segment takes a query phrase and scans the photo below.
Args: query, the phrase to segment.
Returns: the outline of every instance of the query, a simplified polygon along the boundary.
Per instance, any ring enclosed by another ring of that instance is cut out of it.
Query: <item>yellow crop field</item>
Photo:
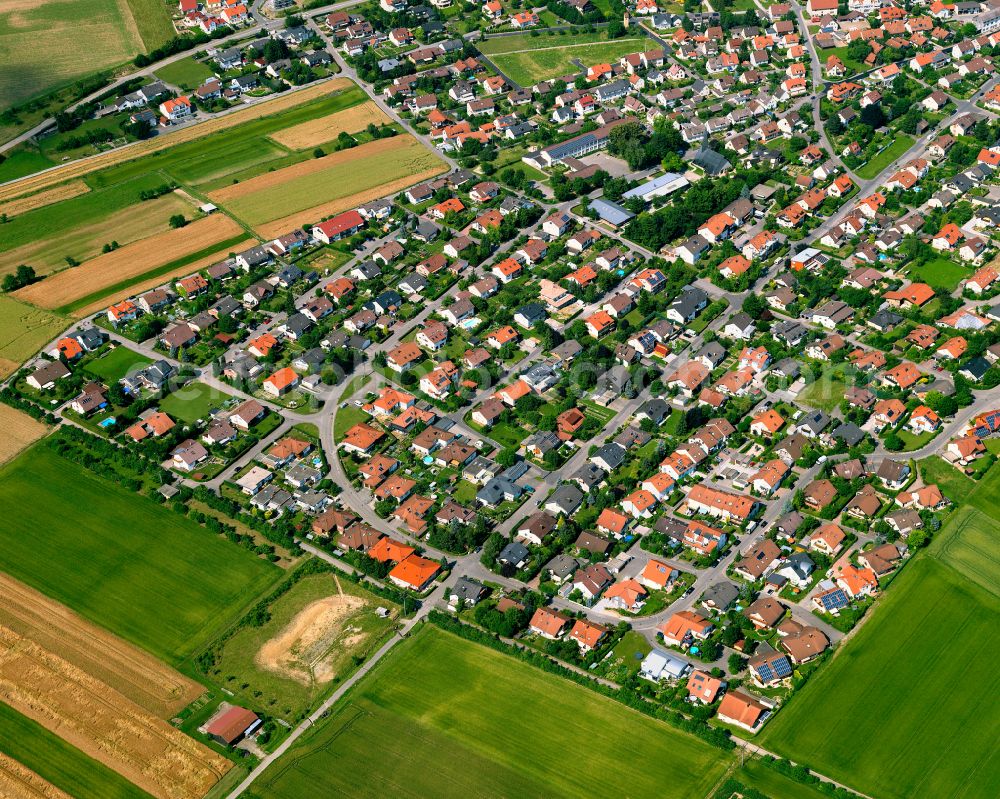
[[[333,140],[342,132],[355,133],[363,130],[370,124],[381,125],[391,122],[389,118],[373,101],[369,100],[353,107],[333,113],[318,119],[307,121],[270,135],[271,140],[292,149],[301,150],[320,145]]]
[[[49,230],[46,235],[14,249],[0,253],[0,275],[13,272],[19,264],[30,264],[40,276],[66,268],[65,257],[70,256],[80,263],[99,255],[104,245],[116,240],[122,247],[168,230],[168,219],[175,214],[192,215],[193,205],[176,192],[149,201],[139,202],[114,213],[89,226],[65,229],[59,228]]]
[[[375,189],[378,197],[392,190],[390,185],[402,180],[408,185],[419,180],[418,176],[443,172],[447,167],[436,155],[410,135],[400,135],[386,139],[381,139],[319,158],[298,163],[216,191],[209,195],[213,202],[224,205],[235,215],[254,227],[348,198],[353,203],[359,194]]]
[[[45,425],[22,412],[3,403],[0,403],[0,429],[3,433],[0,437],[0,464],[6,463],[28,446],[45,435],[48,429]],[[4,575],[0,575],[1,582]]]
[[[0,214],[6,214],[8,218],[12,218],[23,213],[84,194],[91,190],[83,180],[75,180],[53,188],[11,200],[0,205]]]
[[[60,308],[104,288],[110,288],[131,278],[137,278],[161,266],[208,248],[213,244],[230,239],[241,232],[242,228],[231,219],[221,214],[214,214],[191,223],[184,227],[157,234],[92,259],[79,267],[65,270],[15,292],[17,298],[48,309]]]

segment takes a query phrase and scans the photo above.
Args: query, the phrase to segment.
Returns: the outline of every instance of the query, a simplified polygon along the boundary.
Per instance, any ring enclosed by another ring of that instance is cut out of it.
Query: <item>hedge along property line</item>
[[[0,401],[10,406],[27,414],[36,420],[53,426],[58,423],[58,419],[55,415],[32,402],[11,389],[9,386],[4,386],[0,391]]]
[[[457,620],[445,613],[435,609],[430,612],[428,620],[439,627],[463,638],[483,645],[521,660],[546,672],[556,674],[646,715],[665,722],[683,731],[694,735],[724,751],[734,750],[735,746],[727,732],[690,719],[663,706],[656,706],[627,688],[615,689],[557,663],[550,657],[533,650],[524,650],[508,645],[492,635]]]

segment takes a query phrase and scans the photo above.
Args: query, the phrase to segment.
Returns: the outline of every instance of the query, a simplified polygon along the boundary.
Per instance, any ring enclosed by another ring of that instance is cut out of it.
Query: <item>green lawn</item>
[[[177,514],[63,458],[43,444],[37,444],[0,470],[0,508],[4,509],[0,523],[0,569],[169,662],[175,665],[203,646],[282,573],[276,567]]]
[[[519,85],[528,86],[540,81],[580,72],[580,67],[574,62],[579,61],[586,67],[601,63],[614,63],[623,55],[644,50],[651,44],[645,37],[607,40],[605,33],[543,36],[533,37],[526,35],[491,39],[479,44],[479,49],[491,59],[502,72]]]
[[[915,799],[962,796],[966,799],[996,797],[1000,791],[1000,720],[982,704],[997,692],[997,629],[1000,622],[1000,554],[993,519],[968,509],[957,512],[929,549],[907,565],[856,636],[787,704],[764,731],[762,745],[880,799]]]
[[[357,407],[352,403],[344,408],[338,408],[336,414],[334,421],[334,439],[338,442],[343,438],[347,431],[355,425],[362,422],[366,422],[369,418],[368,414]]]
[[[181,421],[191,423],[207,417],[210,410],[219,408],[227,400],[233,396],[198,381],[194,381],[166,396],[160,403],[160,409],[172,417]]]
[[[909,268],[906,275],[916,282],[925,282],[937,290],[951,293],[963,279],[971,275],[971,270],[947,258],[941,257],[936,257],[919,266]]]
[[[1000,520],[1000,469],[995,464],[979,482],[973,492],[969,494],[966,501],[974,507],[981,511],[994,520]]]
[[[175,85],[185,90],[190,91],[198,87],[215,74],[207,65],[192,58],[188,57],[164,66],[156,70],[156,77],[167,83]]]
[[[820,50],[820,60],[821,66],[825,69],[827,59],[831,56],[838,56],[848,70],[848,75],[858,72],[862,72],[868,69],[863,63],[854,60],[849,57],[848,52],[849,48],[846,46],[841,47],[827,48]]]
[[[925,483],[933,483],[938,485],[946,497],[953,499],[956,503],[964,501],[966,497],[976,484],[972,480],[950,464],[938,456],[930,456],[918,462],[921,476]]]
[[[247,796],[275,799],[313,795],[352,797],[506,797],[655,796],[662,799],[703,798],[722,774],[731,757],[704,742],[567,681],[428,625],[398,647],[337,705],[329,718],[312,729],[270,770],[255,783]]]
[[[0,183],[17,179],[54,165],[51,160],[36,150],[16,148],[6,154],[6,159],[0,163]]]
[[[920,449],[929,443],[938,434],[935,432],[926,432],[919,434],[915,434],[907,430],[901,429],[896,432],[904,445],[902,451],[909,452]]]
[[[110,385],[116,382],[130,371],[152,363],[151,359],[124,346],[118,346],[90,362],[85,366],[85,371],[101,380],[106,384]]]
[[[844,393],[847,387],[842,371],[833,369],[825,370],[818,379],[808,384],[796,398],[801,403],[820,410],[831,411],[839,406],[844,397]]]
[[[354,656],[366,656],[382,644],[395,622],[390,618],[381,618],[374,613],[377,606],[396,608],[393,604],[368,592],[349,580],[341,579],[340,584],[346,594],[363,599],[366,604],[352,610],[338,622],[341,632],[324,644],[320,637],[320,648],[313,647],[300,655],[301,662],[316,661],[315,675],[329,667],[329,678],[312,680],[306,667],[294,671],[298,679],[289,674],[267,670],[257,663],[257,656],[265,644],[280,634],[299,612],[312,603],[338,594],[338,587],[331,573],[304,576],[269,606],[270,619],[261,626],[244,626],[225,642],[207,676],[234,693],[236,701],[246,706],[259,707],[292,723],[354,669]]]
[[[22,715],[6,704],[0,702],[0,751],[30,769],[56,787],[70,794],[77,799],[150,799],[150,795],[130,783],[108,767],[91,758],[36,722]]]
[[[869,180],[875,177],[911,147],[915,141],[911,137],[904,134],[895,133],[892,142],[883,150],[864,165],[855,170],[856,175],[865,180]]]

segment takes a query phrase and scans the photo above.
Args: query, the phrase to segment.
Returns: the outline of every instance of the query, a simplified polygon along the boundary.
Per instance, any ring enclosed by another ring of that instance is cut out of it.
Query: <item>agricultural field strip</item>
[[[8,405],[0,403],[0,430],[4,431],[0,437],[0,465],[12,459],[23,450],[42,437],[47,433],[48,429],[45,425],[22,412]],[[0,603],[3,603],[3,595],[0,595]]]
[[[6,214],[9,219],[27,212],[90,192],[90,187],[82,180],[74,180],[56,187],[13,199],[0,205],[0,214]]]
[[[6,627],[0,626],[0,700],[59,735],[63,740],[103,763],[155,797],[166,799],[200,799],[232,765],[229,761],[169,724],[149,713],[104,683]]]
[[[166,264],[240,234],[243,229],[234,221],[223,214],[215,214],[195,221],[182,228],[169,230],[147,237],[95,258],[76,268],[58,273],[15,292],[15,297],[43,308],[55,309],[68,304],[79,298],[127,279],[139,277],[160,265]]]
[[[494,55],[499,57],[524,53],[539,53],[551,50],[561,50],[584,47],[598,47],[605,44],[648,41],[643,37],[638,38],[625,38],[610,40],[600,40],[592,42],[586,42],[570,44],[556,44],[549,47],[528,48],[507,50],[501,50],[491,53],[487,53],[492,59]]]
[[[105,293],[101,293],[98,298],[91,300],[86,297],[71,303],[67,311],[73,318],[80,319],[103,309],[108,305],[134,295],[142,293],[177,278],[192,274],[225,258],[230,250],[234,252],[243,251],[259,243],[257,239],[248,238],[234,243],[228,248],[194,261],[185,264],[167,272],[152,270],[153,276],[148,278],[143,275],[138,276],[135,281],[121,288],[111,287]]]
[[[277,799],[303,796],[307,788],[348,796],[451,797],[503,795],[579,796],[585,790],[599,796],[656,794],[665,799],[702,799],[728,766],[728,757],[704,742],[574,684],[432,626],[425,626],[397,647],[357,684],[326,721],[314,727],[272,770],[265,772],[252,795]],[[568,729],[599,730],[609,741],[628,735],[632,755],[644,768],[621,770],[616,747],[593,746],[569,767],[558,732]],[[541,709],[536,713],[525,713],[525,708]]]
[[[976,543],[987,542],[996,550],[995,538],[983,531],[992,530],[993,522],[981,514],[953,518],[930,551],[906,568],[868,623],[842,652],[790,703],[764,733],[764,745],[873,795],[902,798],[939,796],[949,785],[966,784],[965,797],[991,796],[989,783],[1000,778],[1000,749],[983,760],[972,745],[972,740],[998,739],[1000,726],[991,715],[982,715],[978,697],[1000,691],[1000,677],[992,667],[996,654],[982,644],[995,638],[995,626],[1000,615],[1000,601],[962,573],[969,558],[963,556],[952,562],[948,555],[971,549],[964,536],[975,533]],[[924,706],[903,701],[902,696],[926,698]],[[882,747],[872,748],[869,742],[877,734]],[[983,526],[978,531],[970,527],[978,518]],[[973,787],[972,774],[984,780]],[[893,662],[895,668],[885,673],[885,664]],[[926,700],[935,702],[933,711],[925,706]]]
[[[295,150],[302,150],[331,142],[342,132],[352,134],[363,130],[370,124],[382,125],[391,123],[390,119],[373,101],[369,100],[320,118],[301,123],[270,134],[268,138],[280,145]]]
[[[274,99],[262,102],[171,133],[166,136],[150,139],[51,169],[45,172],[12,181],[0,187],[0,203],[15,198],[30,192],[37,191],[114,166],[133,161],[206,136],[264,118],[273,117],[281,112],[309,102],[319,97],[354,86],[353,82],[345,78],[338,78],[299,90],[285,93]]]
[[[0,295],[0,359],[7,359],[17,365],[36,354],[39,348],[67,326],[67,320],[42,309],[20,302],[8,295]]]
[[[190,219],[196,207],[178,193],[174,192],[150,201],[138,203],[110,213],[105,219],[80,227],[63,227],[52,230],[34,241],[0,253],[0,274],[13,272],[19,264],[30,264],[39,276],[69,269],[65,257],[70,256],[80,263],[101,256],[103,247],[115,240],[122,247],[169,230],[168,223],[170,217],[179,213]]]
[[[170,718],[204,692],[201,686],[140,649],[113,635],[37,591],[0,572],[0,624],[35,643],[114,689],[147,711],[163,719]]]
[[[73,799],[70,795],[50,783],[17,761],[0,752],[0,795],[9,799]]]
[[[99,625],[170,664],[180,664],[210,642],[281,576],[281,570],[171,511],[59,455],[48,441],[39,442],[0,469],[0,505],[19,508],[19,512],[0,517],[0,569]]]

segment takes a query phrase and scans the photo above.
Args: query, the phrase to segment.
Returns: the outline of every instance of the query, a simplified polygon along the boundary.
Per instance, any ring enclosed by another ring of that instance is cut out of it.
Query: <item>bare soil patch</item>
[[[59,308],[103,288],[110,287],[130,278],[137,277],[158,267],[205,249],[216,243],[233,237],[241,232],[242,228],[230,218],[222,214],[214,214],[179,228],[151,236],[90,260],[81,266],[63,271],[15,292],[18,298],[44,308]]]
[[[308,223],[315,222],[378,198],[391,195],[436,176],[447,170],[447,166],[442,163],[441,167],[432,168],[397,179],[373,188],[358,192],[349,196],[336,199],[255,227],[255,229],[265,240],[273,238]]]
[[[332,141],[342,132],[355,133],[364,130],[369,124],[382,125],[392,121],[373,101],[369,100],[358,105],[333,113],[321,118],[301,123],[270,135],[272,140],[291,149],[302,150]]]
[[[7,627],[0,626],[0,699],[22,714],[33,719],[86,754],[98,760],[159,799],[200,799],[232,767],[232,763],[147,711],[107,685]]]
[[[130,161],[215,132],[232,128],[259,117],[273,114],[354,85],[348,78],[338,78],[298,91],[285,93],[274,99],[158,137],[67,164],[47,171],[43,174],[32,175],[0,187],[0,203],[30,192],[38,191],[110,166]]]
[[[256,657],[258,667],[277,673],[307,685],[330,682],[335,675],[333,664],[339,650],[347,649],[360,643],[367,636],[359,629],[344,622],[368,604],[363,598],[345,593],[340,588],[340,593],[314,601],[302,609],[280,633],[262,646]]]
[[[145,652],[81,617],[68,608],[7,575],[0,573],[0,624],[23,636],[114,689],[144,709],[161,718],[169,719],[205,692],[204,688]],[[1,412],[0,425],[8,426]]]
[[[72,799],[72,797],[17,761],[0,752],[0,795],[9,799]]]
[[[237,252],[244,250],[259,244],[258,240],[249,238],[245,240],[204,258],[191,262],[170,272],[160,274],[155,277],[133,283],[127,288],[103,296],[97,300],[72,312],[71,316],[78,319],[102,309],[109,305],[131,296],[142,293],[156,287],[170,282],[175,278],[190,275],[225,258],[230,251]]]
[[[0,464],[6,463],[28,446],[45,435],[48,428],[23,412],[0,402],[0,428],[3,432],[0,436]],[[4,602],[4,597],[0,595],[0,606]],[[2,371],[2,364],[0,364],[0,371]]]
[[[6,214],[10,218],[44,206],[82,195],[91,190],[83,180],[74,180],[62,185],[26,196],[14,199],[0,205],[0,214]]]

